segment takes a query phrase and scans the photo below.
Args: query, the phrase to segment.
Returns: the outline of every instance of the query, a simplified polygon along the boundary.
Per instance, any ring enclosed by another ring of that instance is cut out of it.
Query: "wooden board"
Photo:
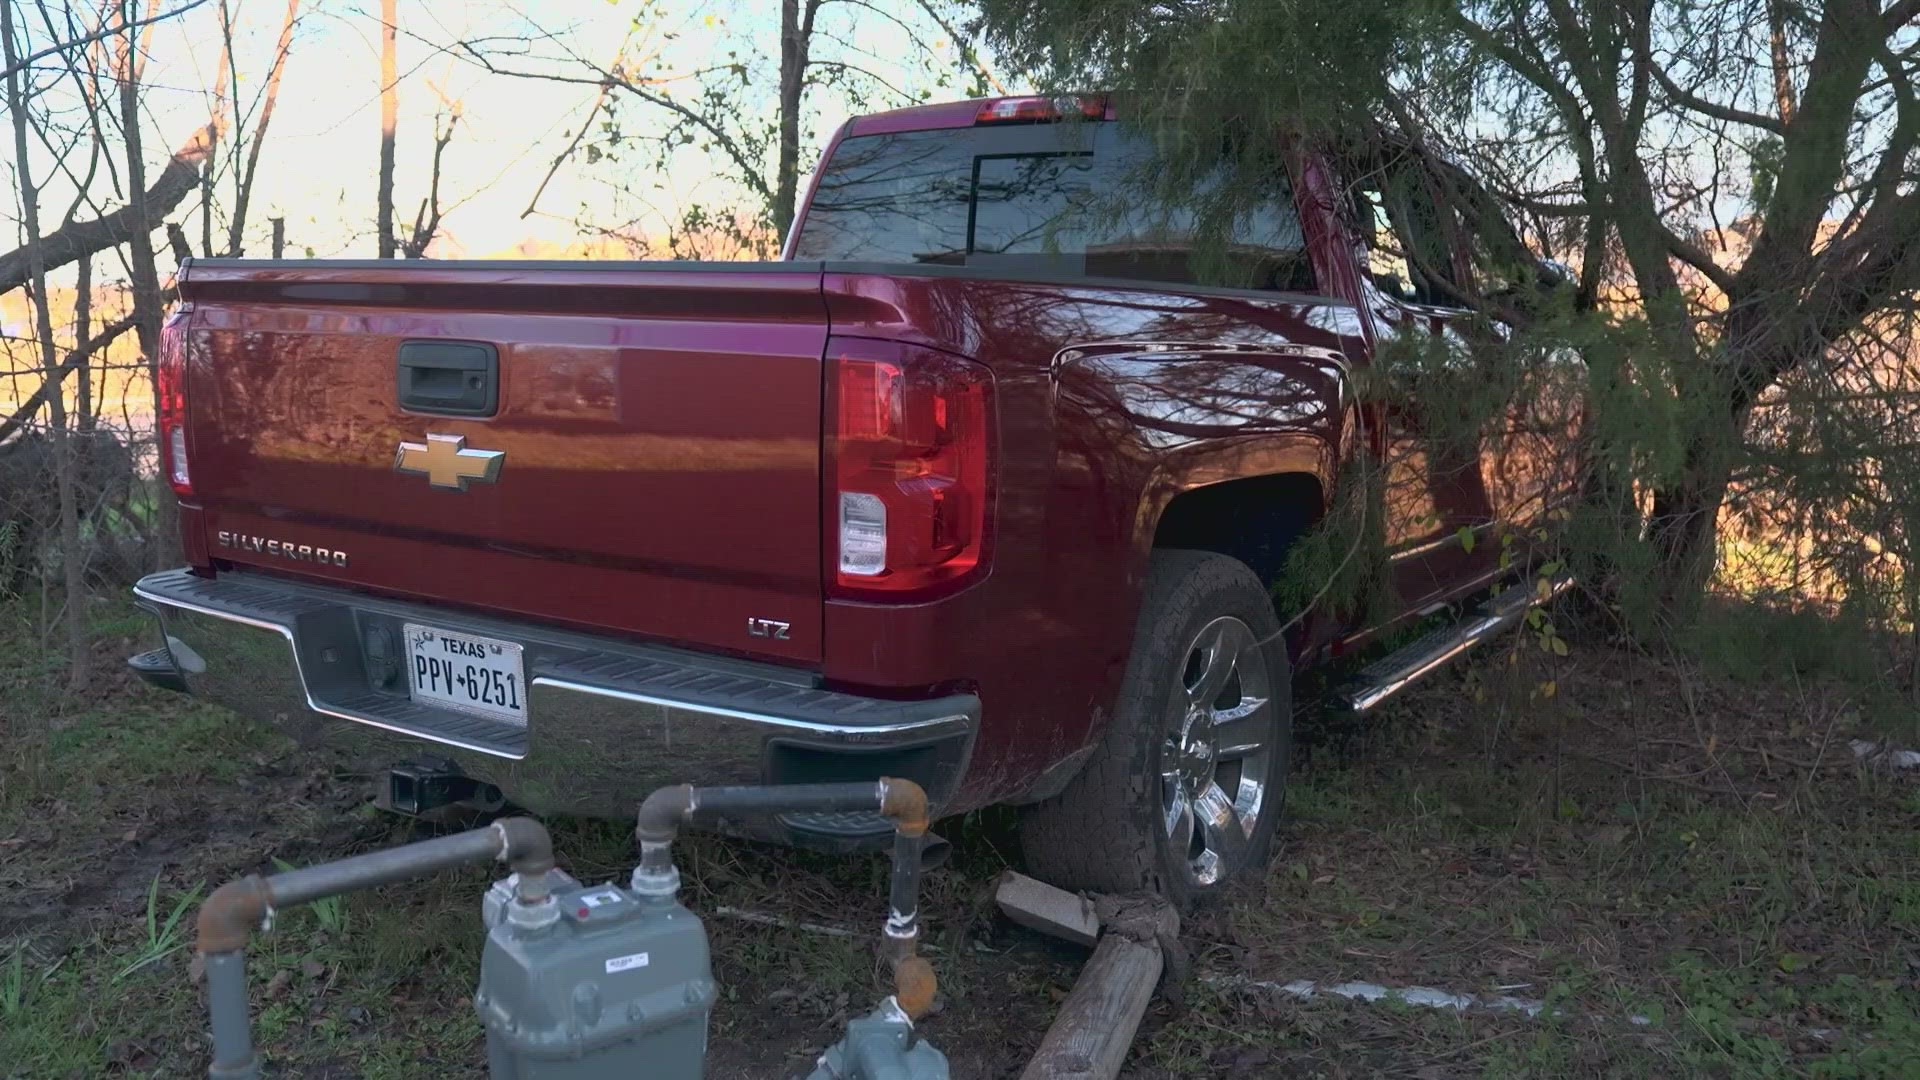
[[[996,904],[1011,920],[1036,931],[1088,946],[1096,945],[1101,924],[1091,901],[1013,871],[1006,871],[1001,877],[996,888]]]

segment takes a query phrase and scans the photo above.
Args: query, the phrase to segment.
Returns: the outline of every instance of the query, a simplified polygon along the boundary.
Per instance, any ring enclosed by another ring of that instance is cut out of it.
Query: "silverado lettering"
[[[182,399],[160,421],[191,566],[144,578],[137,590],[182,648],[174,681],[299,735],[363,719],[369,755],[395,732],[530,810],[624,817],[657,785],[909,777],[926,788],[936,816],[1017,803],[1027,866],[1059,886],[1206,895],[1266,856],[1287,782],[1294,676],[1442,610],[1474,614],[1372,664],[1334,700],[1363,712],[1527,613],[1556,583],[1530,583],[1526,552],[1499,541],[1549,527],[1578,465],[1555,450],[1578,419],[1539,410],[1557,396],[1531,392],[1468,433],[1427,404],[1471,366],[1428,365],[1398,394],[1352,392],[1391,337],[1424,348],[1486,331],[1453,302],[1476,258],[1467,223],[1439,217],[1418,160],[1335,159],[1279,141],[1269,188],[1203,258],[1198,210],[1153,204],[1154,144],[1089,98],[1062,124],[1053,98],[942,103],[852,119],[830,141],[778,261],[746,264],[191,260],[158,356]],[[1390,597],[1292,607],[1275,597],[1328,595],[1324,581],[1276,591],[1294,545],[1324,518],[1337,491],[1352,492],[1379,544],[1349,549]],[[824,816],[730,823],[730,828],[837,848],[888,843],[884,819]],[[292,522],[350,537],[357,557],[269,537]],[[1546,358],[1541,376],[1585,380],[1574,359]],[[471,395],[408,395],[459,380]],[[486,642],[423,639],[432,626]]]
[[[281,540],[252,535],[240,534],[220,529],[216,534],[216,543],[220,547],[265,554],[306,562],[312,562],[343,568],[349,565],[349,556],[344,552],[305,544],[297,545]]]

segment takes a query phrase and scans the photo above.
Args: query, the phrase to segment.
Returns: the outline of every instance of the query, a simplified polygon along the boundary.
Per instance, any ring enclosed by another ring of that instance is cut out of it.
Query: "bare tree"
[[[30,120],[15,35],[15,0],[0,2],[0,41],[7,67],[6,98],[13,134],[16,174],[20,197],[36,340],[44,381],[58,386],[58,372],[48,290],[46,261],[40,247],[39,190],[33,181],[28,135]],[[85,622],[85,570],[79,555],[79,516],[63,395],[56,390],[47,399],[52,421],[49,426],[57,491],[61,550],[63,554],[69,686],[78,689],[86,684],[89,651]]]
[[[553,170],[583,151],[588,163],[617,158],[636,146],[651,150],[653,164],[664,169],[681,147],[696,143],[712,154],[724,175],[748,195],[760,226],[741,234],[759,248],[786,235],[795,214],[803,151],[814,135],[808,128],[821,91],[836,91],[845,109],[914,104],[964,78],[966,91],[982,93],[999,85],[957,25],[949,0],[918,0],[890,11],[862,0],[781,0],[780,48],[770,67],[743,42],[718,62],[682,71],[674,66],[676,36],[655,26],[635,25],[607,63],[580,54],[561,33],[539,28],[523,40],[492,38],[441,46],[493,73],[595,87],[597,93],[568,146],[552,161]],[[932,87],[908,87],[882,69],[902,58],[877,56],[859,43],[853,28],[857,20],[883,19],[907,38],[915,61],[934,75]],[[629,133],[617,121],[622,102],[640,103],[658,123],[642,136]],[[706,222],[733,217],[701,207]],[[755,96],[772,91],[771,116]],[[949,41],[958,52],[957,64],[944,54]]]
[[[213,86],[213,101],[209,114],[219,118],[228,115],[229,103],[238,99],[238,75],[233,56],[233,16],[228,0],[220,0],[217,10],[221,43],[218,64]],[[215,174],[219,158],[217,145],[212,147],[209,159],[202,171],[200,188],[201,248],[203,254],[210,257],[216,253],[213,244],[213,227]]]
[[[237,256],[244,252],[243,236],[261,153],[273,115],[281,83],[291,50],[294,32],[299,16],[301,0],[288,0],[251,137],[236,134],[235,154],[245,145],[245,163],[234,172],[234,201],[228,225],[227,254]]]
[[[64,39],[57,39],[52,43],[16,59],[0,71],[0,78],[14,74],[51,57],[68,55],[93,44],[121,35],[123,27],[103,18],[93,30]],[[210,0],[188,0],[164,13],[153,9],[133,24],[136,29],[175,18],[205,4]]]
[[[778,234],[785,235],[794,217],[797,195],[801,108],[815,22],[823,0],[782,0],[781,49],[779,72],[777,156],[771,202],[772,225]]]
[[[119,114],[130,195],[127,209],[136,226],[127,235],[133,325],[152,386],[158,386],[158,354],[163,304],[151,233],[166,211],[146,198],[140,91],[144,53],[134,35],[138,25],[132,10],[134,0],[115,0],[122,32],[114,38],[115,57],[113,71],[118,90]],[[170,562],[177,548],[177,505],[164,497],[156,503],[154,562]],[[194,158],[210,157],[220,135],[219,116],[199,135],[192,149]],[[167,171],[179,166],[192,168],[199,162],[175,156]],[[149,16],[158,0],[148,0]]]
[[[443,214],[441,199],[442,164],[445,151],[453,138],[455,129],[461,118],[461,104],[450,100],[435,116],[436,131],[431,163],[428,192],[418,208],[409,236],[401,246],[401,254],[408,259],[425,259],[427,249],[439,232]]]
[[[397,250],[394,219],[394,193],[395,147],[398,112],[398,97],[396,51],[397,21],[396,0],[381,0],[381,52],[380,71],[381,135],[378,170],[377,213],[378,255],[384,259],[394,258]]]

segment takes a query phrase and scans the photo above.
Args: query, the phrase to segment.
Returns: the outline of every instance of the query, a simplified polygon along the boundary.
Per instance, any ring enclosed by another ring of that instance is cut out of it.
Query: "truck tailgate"
[[[179,289],[191,309],[186,389],[191,491],[211,558],[474,609],[807,663],[820,657],[822,364],[827,328],[818,264],[257,263],[212,261],[191,264]]]

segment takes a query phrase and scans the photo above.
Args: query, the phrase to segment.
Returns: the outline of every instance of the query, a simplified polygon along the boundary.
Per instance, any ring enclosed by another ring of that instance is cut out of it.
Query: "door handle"
[[[399,347],[397,367],[398,402],[401,408],[409,412],[456,416],[492,416],[498,411],[498,350],[490,343],[435,340],[404,341]]]

